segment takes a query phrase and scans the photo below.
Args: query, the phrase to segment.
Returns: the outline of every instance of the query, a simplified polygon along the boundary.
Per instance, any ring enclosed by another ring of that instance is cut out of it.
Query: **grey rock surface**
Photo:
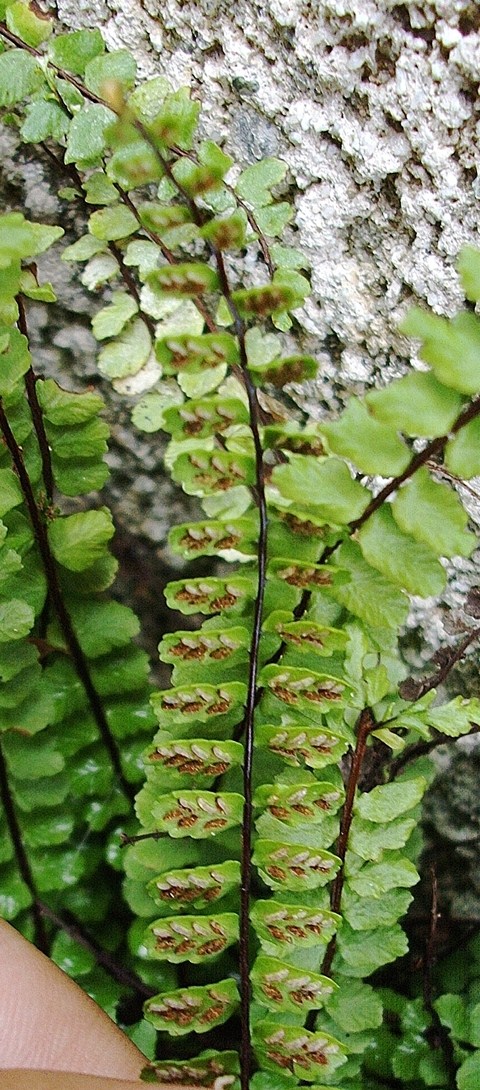
[[[203,104],[204,129],[244,163],[274,154],[287,160],[296,207],[296,243],[311,259],[313,295],[298,320],[322,352],[325,376],[345,389],[388,374],[409,351],[395,328],[411,298],[423,301],[442,313],[453,313],[462,299],[453,263],[463,243],[480,242],[478,161],[480,53],[480,10],[468,0],[428,0],[400,3],[390,0],[239,0],[234,6],[221,0],[106,0],[95,8],[94,19],[112,49],[126,46],[136,54],[141,75],[166,74],[175,86],[187,83]],[[58,15],[69,27],[92,26],[91,3],[58,0]]]

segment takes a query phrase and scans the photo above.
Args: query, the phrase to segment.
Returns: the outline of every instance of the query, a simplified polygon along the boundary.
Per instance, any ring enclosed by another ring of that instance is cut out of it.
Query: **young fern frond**
[[[175,481],[204,508],[204,519],[172,529],[169,548],[182,558],[217,557],[221,565],[212,575],[176,580],[166,589],[167,604],[181,613],[206,617],[198,627],[163,636],[159,658],[172,666],[171,687],[153,694],[151,703],[156,732],[144,755],[146,779],[134,802],[141,833],[125,836],[126,898],[145,925],[141,947],[158,969],[161,983],[144,1007],[147,1020],[172,1037],[210,1033],[209,1044],[224,1039],[226,1051],[190,1043],[191,1060],[158,1061],[151,1077],[260,1090],[310,1083],[357,1089],[366,1052],[383,1020],[382,997],[367,980],[374,972],[404,956],[409,945],[401,925],[418,878],[412,837],[431,770],[410,760],[433,736],[459,737],[480,725],[480,701],[457,698],[438,707],[433,682],[426,682],[410,701],[398,686],[407,677],[397,642],[409,612],[409,596],[439,596],[446,584],[445,559],[470,556],[477,542],[458,494],[435,467],[467,479],[480,472],[480,323],[466,312],[451,321],[413,310],[403,330],[421,341],[426,369],[350,401],[338,420],[304,424],[271,400],[272,391],[315,376],[316,361],[291,347],[292,311],[301,306],[309,290],[303,257],[279,241],[292,209],[275,195],[287,168],[273,158],[248,167],[234,182],[231,157],[208,139],[195,145],[198,107],[183,89],[172,92],[161,77],[135,87],[135,62],[125,51],[107,54],[98,30],[61,35],[46,43],[46,63],[38,63],[39,30],[31,12],[24,46],[15,29],[16,4],[2,33],[12,46],[23,76],[15,93],[8,81],[13,51],[0,56],[0,101],[16,109],[25,141],[45,144],[75,184],[68,196],[92,207],[87,232],[62,254],[66,261],[87,262],[81,281],[91,290],[109,283],[112,298],[93,318],[93,332],[102,345],[98,369],[121,393],[142,395],[132,414],[138,426],[170,435],[165,461]],[[30,363],[15,327],[18,285],[9,288],[4,351],[11,354],[9,388],[2,389],[5,447],[5,547],[16,546],[14,511],[24,502],[48,579],[51,615],[38,643],[48,642],[47,691],[53,703],[35,727],[47,740],[67,714],[65,693],[73,691],[83,716],[92,701],[62,619],[42,542],[45,538],[81,654],[101,663],[88,668],[102,698],[106,722],[117,724],[118,679],[124,678],[129,702],[144,685],[144,659],[127,648],[118,661],[114,647],[125,646],[136,628],[119,606],[96,601],[112,574],[105,552],[112,525],[104,509],[62,517],[41,507],[38,491],[47,486],[40,427],[22,384]],[[70,452],[95,460],[104,439],[95,395],[67,395],[48,380],[35,386],[57,487],[68,494]],[[37,250],[24,249],[25,222],[14,214],[3,224],[12,280]],[[5,641],[25,639],[44,621],[45,585],[34,605],[23,603]],[[480,257],[467,250],[460,270],[469,299],[480,297]],[[8,418],[20,403],[34,435],[31,454]],[[103,802],[104,820],[126,812],[125,792]],[[111,749],[109,768],[134,781],[122,743],[118,768]],[[36,751],[23,739],[16,768]],[[39,251],[55,228],[36,228]],[[479,635],[473,627],[449,667]],[[451,1072],[445,1055],[439,1085],[446,1085]],[[22,485],[23,457],[34,500]],[[79,802],[64,794],[74,822]],[[100,487],[94,464],[88,477],[89,487]],[[94,714],[93,736],[106,739]],[[245,284],[241,265],[255,273]],[[234,1037],[239,1012],[241,1047]],[[7,732],[6,748],[19,740]]]

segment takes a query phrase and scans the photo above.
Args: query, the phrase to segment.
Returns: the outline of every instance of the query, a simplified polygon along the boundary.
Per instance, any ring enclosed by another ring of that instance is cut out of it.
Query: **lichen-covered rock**
[[[287,160],[296,194],[298,243],[312,262],[314,294],[299,319],[304,330],[316,336],[317,348],[326,347],[325,372],[331,380],[337,372],[344,387],[390,369],[408,350],[394,329],[407,301],[415,296],[444,313],[452,313],[462,300],[453,264],[462,244],[479,240],[478,207],[480,184],[475,172],[478,117],[477,87],[480,76],[480,18],[477,5],[465,0],[424,0],[416,3],[334,0],[241,0],[233,6],[214,0],[128,0],[119,7],[113,0],[104,0],[93,15],[111,47],[127,46],[134,51],[143,75],[165,72],[175,84],[188,83],[202,102],[210,137],[224,142],[244,162],[275,154]],[[68,26],[92,25],[91,4],[59,0],[58,14]],[[337,350],[333,362],[329,361],[328,338],[334,337]]]

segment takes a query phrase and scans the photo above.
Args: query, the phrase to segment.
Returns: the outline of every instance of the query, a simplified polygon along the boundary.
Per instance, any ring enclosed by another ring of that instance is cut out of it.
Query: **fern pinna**
[[[87,233],[62,253],[65,261],[87,263],[81,280],[93,291],[107,283],[112,297],[93,319],[93,333],[102,343],[98,369],[121,393],[142,395],[133,409],[136,425],[170,436],[165,461],[175,481],[204,508],[201,520],[172,529],[169,549],[181,558],[212,557],[214,574],[173,581],[166,590],[170,608],[197,620],[160,641],[160,659],[172,667],[171,686],[151,697],[157,732],[145,753],[146,781],[134,803],[141,831],[125,838],[126,898],[142,923],[132,939],[160,982],[145,1006],[145,1016],[160,1032],[161,1054],[168,1053],[167,1035],[189,1039],[171,1044],[176,1058],[154,1062],[146,1076],[189,1085],[277,1090],[304,1083],[355,1089],[378,1086],[375,1068],[363,1066],[383,1019],[382,994],[365,979],[407,953],[407,941],[401,923],[418,879],[414,833],[430,768],[412,759],[442,736],[457,737],[480,724],[480,704],[474,699],[435,704],[435,688],[479,634],[473,625],[435,674],[409,687],[397,643],[413,597],[429,598],[443,593],[451,556],[470,557],[476,542],[453,481],[479,474],[479,324],[469,311],[450,321],[416,310],[405,319],[404,332],[421,340],[424,367],[350,402],[338,419],[312,423],[290,413],[274,392],[316,376],[316,361],[296,348],[292,316],[309,292],[303,255],[279,241],[294,212],[280,196],[287,168],[272,158],[239,171],[224,150],[207,139],[195,145],[199,108],[184,89],[171,92],[162,76],[135,87],[135,60],[125,51],[107,53],[98,30],[49,37],[52,25],[21,3],[8,6],[1,34],[9,46],[0,58],[0,97],[25,142],[37,144],[65,175],[64,196],[89,212]],[[98,570],[98,552],[76,534],[94,513],[63,516],[48,507],[50,552],[62,571]],[[47,382],[37,389],[54,462],[80,418],[51,415],[50,402],[67,397]],[[480,258],[469,249],[461,259],[461,275],[470,301],[480,296]],[[28,505],[14,453],[22,439],[5,447],[5,486]],[[97,618],[81,604],[71,608],[74,636],[95,643]],[[15,372],[5,411],[26,413],[22,383],[28,364]],[[12,297],[29,292],[16,278],[21,259],[36,255],[15,247]],[[26,226],[15,214],[3,222],[8,246]],[[75,597],[102,589],[95,577],[73,587]],[[65,637],[57,610],[47,653]],[[451,1074],[446,1053],[435,1072],[445,1087]],[[5,332],[5,351],[13,351],[20,333]],[[108,538],[106,514],[94,512],[102,536]],[[34,620],[31,615],[14,639],[27,638]],[[6,535],[19,523],[6,507]],[[39,596],[36,623],[42,631],[44,596]],[[431,1006],[423,1020],[441,1019]],[[85,436],[73,436],[76,455]]]

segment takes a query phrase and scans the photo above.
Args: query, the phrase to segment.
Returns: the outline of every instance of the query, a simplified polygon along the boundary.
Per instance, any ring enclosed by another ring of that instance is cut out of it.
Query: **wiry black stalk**
[[[137,974],[117,963],[110,953],[99,946],[93,938],[81,928],[77,921],[70,915],[66,917],[57,915],[45,902],[37,898],[37,907],[40,914],[50,920],[56,928],[61,930],[82,947],[94,955],[96,964],[104,969],[116,981],[123,986],[130,988],[143,998],[148,998],[155,994],[155,990],[145,984]]]
[[[49,942],[42,915],[38,906],[38,894],[34,878],[24,846],[22,832],[18,821],[14,802],[10,787],[4,754],[0,743],[0,795],[10,836],[13,846],[19,872],[29,891],[32,899],[31,911],[33,916],[35,933],[34,937],[35,945],[43,952],[48,955],[49,951]]]
[[[54,483],[51,453],[45,429],[43,417],[37,394],[36,386],[38,379],[31,364],[24,378],[27,398],[30,409],[33,424],[39,446],[42,465],[42,475],[45,488],[45,493],[48,504],[52,504],[54,492]],[[44,639],[46,634],[49,619],[50,609],[49,595],[47,595],[38,621],[38,634],[40,639]],[[19,295],[16,300],[19,312],[18,327],[21,332],[29,341],[26,313],[23,297]]]
[[[467,481],[463,480],[459,477],[451,472],[443,465],[432,460],[426,463],[427,467],[441,477],[444,477],[455,485],[459,486],[472,496],[472,498],[478,501],[480,500],[480,492],[469,485]]]
[[[267,531],[268,525],[263,454],[260,433],[260,409],[257,392],[249,374],[245,337],[246,327],[233,301],[222,252],[211,244],[210,250],[216,262],[221,291],[231,313],[238,342],[240,359],[240,374],[246,390],[249,406],[251,428],[255,454],[256,500],[259,512],[259,536],[257,550],[258,576],[250,650],[249,671],[244,721],[244,751],[243,774],[244,803],[242,829],[240,918],[240,956],[239,960],[241,1001],[241,1090],[249,1090],[252,1056],[250,1025],[250,913],[252,834],[253,823],[252,782],[254,743],[255,711],[258,696],[257,685],[261,628],[265,590],[267,551]],[[162,154],[141,122],[135,122],[136,128],[153,149],[163,170],[189,208],[193,221],[199,226],[203,226],[203,216],[195,201],[175,177],[168,159]]]
[[[412,679],[406,679],[411,680],[415,690],[414,699],[419,700],[434,688],[444,683],[452,669],[463,657],[469,646],[480,638],[480,627],[469,631],[457,647],[453,648],[446,654],[440,668],[435,673],[423,680],[416,681]]]
[[[156,331],[155,323],[151,317],[142,310],[139,290],[135,280],[129,269],[125,264],[122,253],[120,249],[114,241],[109,241],[108,247],[116,261],[121,275],[127,288],[137,305],[138,309],[138,315],[144,323],[153,339]]]
[[[47,499],[50,504],[53,500],[54,488],[54,483],[50,448],[48,443],[42,414],[36,391],[36,384],[38,380],[31,365],[25,376],[25,386],[32,419],[39,446],[42,464],[42,473]],[[21,295],[16,298],[19,311],[18,328],[28,341],[28,333],[25,306]]]
[[[336,848],[336,853],[341,860],[341,864],[331,888],[330,906],[332,911],[339,913],[341,909],[341,901],[343,890],[345,873],[345,861],[356,793],[366,750],[368,736],[377,726],[371,708],[365,708],[361,713],[358,720],[356,745],[352,758],[347,784],[345,801],[342,813],[339,837]],[[329,975],[336,948],[336,935],[330,941],[322,965],[322,973]]]
[[[122,847],[128,846],[144,840],[152,839],[156,840],[160,839],[167,838],[169,834],[165,832],[157,830],[145,833],[132,835],[122,832],[120,835],[120,841]]]
[[[101,699],[93,683],[86,658],[74,630],[70,616],[64,602],[54,559],[50,549],[46,525],[36,501],[20,448],[10,427],[1,398],[0,401],[0,428],[2,432],[20,483],[42,561],[46,577],[49,594],[78,676],[82,683],[101,737],[109,756],[118,782],[125,795],[132,803],[135,795],[135,789],[125,778],[121,764],[119,751],[108,724]]]
[[[431,739],[427,741],[420,741],[407,746],[403,752],[397,757],[391,761],[388,772],[388,782],[393,781],[405,767],[422,756],[427,755],[439,746],[452,744],[458,741],[458,737],[452,737],[438,733]],[[471,729],[468,733],[468,737],[475,734],[480,733],[480,726],[472,723]]]
[[[360,517],[349,524],[351,534],[360,529],[376,510],[380,508],[388,497],[395,491],[421,467],[433,458],[442,452],[449,438],[449,434],[432,439],[423,450],[414,455],[404,472],[388,483],[374,498]],[[480,414],[480,397],[471,401],[460,413],[451,429],[450,435],[455,435],[464,427]]]
[[[244,803],[242,833],[240,920],[240,961],[242,1038],[241,1047],[241,1090],[248,1090],[250,1083],[251,1057],[250,1026],[250,944],[249,939],[250,921],[251,861],[253,815],[252,794],[252,782],[254,747],[255,711],[258,699],[257,681],[259,662],[259,654],[266,576],[268,523],[263,455],[260,433],[259,410],[257,392],[249,374],[245,340],[245,326],[232,300],[222,254],[216,250],[216,257],[222,291],[234,320],[239,347],[241,370],[249,404],[250,422],[255,452],[256,498],[259,514],[259,536],[257,548],[258,576],[250,650],[248,686],[244,720],[244,756],[243,777]]]
[[[111,108],[107,102],[90,90],[76,77],[53,62],[49,61],[49,65],[56,73],[59,77],[72,85],[90,102],[104,105]],[[0,25],[0,35],[8,41],[16,48],[24,50],[34,57],[41,60],[45,60],[45,55],[39,50],[32,46],[27,44],[24,40],[14,33],[2,22]]]

